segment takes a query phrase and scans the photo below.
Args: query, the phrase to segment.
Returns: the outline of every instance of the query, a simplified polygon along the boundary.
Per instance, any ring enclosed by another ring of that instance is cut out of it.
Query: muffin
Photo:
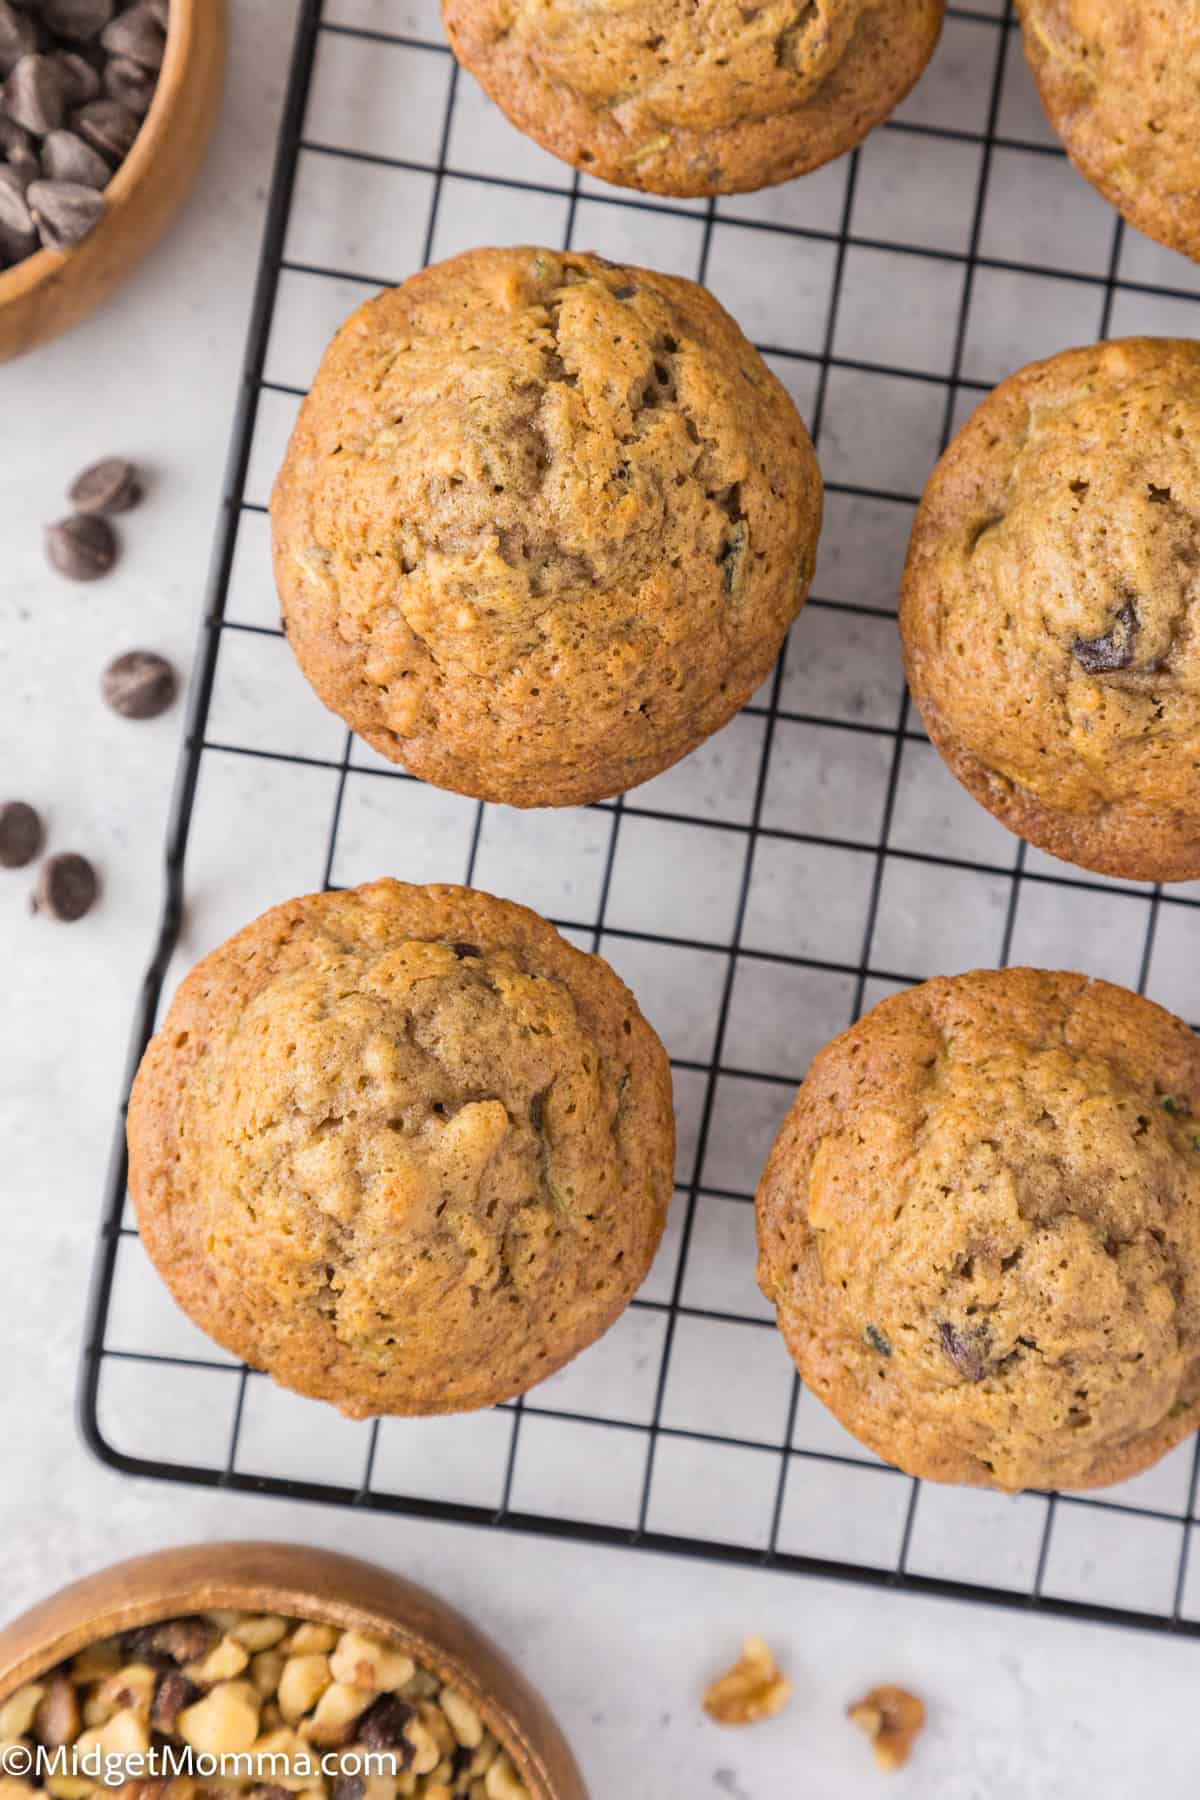
[[[887,999],[817,1056],[775,1143],[758,1191],[759,1279],[805,1382],[868,1447],[912,1475],[1007,1489],[1096,1486],[1128,1478],[1154,1462],[1200,1424],[1200,1045],[1184,1023],[1132,992],[1078,975],[1013,969],[937,979]]]
[[[579,255],[520,248],[477,250],[425,270],[361,307],[335,336],[300,414],[272,499],[275,565],[289,639],[315,691],[379,752],[442,788],[522,807],[585,803],[617,794],[667,768],[728,720],[766,677],[811,583],[821,512],[821,479],[808,434],[787,393],[713,297],[692,282]]]
[[[564,1364],[613,1324],[648,1270],[663,1229],[672,1188],[673,1122],[668,1059],[629,992],[603,961],[575,950],[532,911],[467,889],[384,882],[296,899],[269,911],[201,962],[183,983],[136,1076],[128,1115],[129,1183],[145,1248],[185,1313],[229,1351],[298,1392],[335,1403],[348,1416],[442,1413],[484,1407],[520,1394]]]
[[[1191,341],[1135,339],[1065,353],[1013,375],[986,399],[940,460],[918,511],[903,582],[900,617],[910,687],[931,738],[960,782],[1012,830],[1046,851],[1091,870],[1130,880],[1175,881],[1200,877],[1200,345]]]
[[[636,6],[582,7],[557,0],[519,9],[509,0],[443,0],[444,22],[454,53],[516,125],[547,149],[583,171],[614,183],[663,195],[694,196],[747,191],[800,176],[853,148],[893,111],[918,79],[936,47],[945,11],[944,0],[776,0],[752,6],[729,0],[662,0],[651,10]]]
[[[1200,0],[1171,0],[1169,5],[1146,5],[1143,0],[1017,0],[1027,53],[1047,114],[1076,166],[1138,229],[1164,244],[1200,261]]]

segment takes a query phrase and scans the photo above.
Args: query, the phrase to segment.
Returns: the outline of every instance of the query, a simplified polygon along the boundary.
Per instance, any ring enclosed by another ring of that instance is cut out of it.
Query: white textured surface
[[[808,1794],[831,1800],[879,1791],[865,1748],[840,1718],[845,1702],[880,1678],[907,1682],[927,1697],[933,1721],[912,1771],[889,1790],[958,1800],[1193,1793],[1195,1646],[857,1589],[130,1481],[95,1466],[78,1443],[71,1414],[81,1313],[134,996],[159,911],[161,843],[182,715],[135,727],[108,716],[95,693],[100,667],[118,650],[145,644],[190,662],[230,424],[293,14],[289,0],[237,0],[233,72],[223,129],[196,199],[166,245],[106,310],[68,340],[0,373],[4,453],[0,461],[0,762],[4,787],[44,809],[55,847],[85,850],[106,878],[102,910],[69,932],[28,918],[26,873],[0,877],[4,983],[0,1035],[5,1380],[0,1383],[0,1615],[7,1617],[76,1572],[162,1542],[268,1534],[346,1547],[416,1574],[476,1614],[541,1682],[576,1743],[597,1799]],[[277,814],[271,764],[240,763],[229,798],[277,824],[268,865],[256,840],[222,831],[222,806],[199,809],[208,890],[196,898],[204,937],[220,936],[270,899],[317,881],[307,841]],[[126,551],[118,574],[89,590],[57,582],[43,568],[39,526],[80,464],[117,449],[156,473],[147,506],[120,523]],[[940,393],[842,370],[831,384],[827,462],[912,486]],[[274,642],[240,637],[223,663],[212,736],[337,757],[341,733],[310,706]],[[336,258],[377,277],[403,274],[419,253],[429,177],[390,171],[377,236],[342,247],[353,221],[332,181],[357,167],[310,159],[294,255]],[[781,1544],[887,1564],[895,1554],[908,1486],[865,1461],[841,1480],[789,1486]],[[911,1560],[923,1572],[970,1578],[963,1549],[987,1535],[994,1578],[1027,1584],[1045,1502],[926,1491],[918,1507]],[[736,1067],[800,1073],[814,1042],[845,1020],[845,977],[798,971],[782,997],[740,971],[724,1059]],[[812,712],[803,683],[815,660],[827,716],[888,724],[899,693],[891,625],[812,611],[809,664],[792,659],[783,704]],[[923,177],[946,203],[911,215],[882,140],[864,157],[854,227],[871,238],[957,249],[977,150],[930,139]],[[733,1333],[720,1353],[749,1401],[723,1422],[745,1436],[777,1434],[785,1387],[765,1333],[685,1319],[664,1417],[683,1426],[736,1398],[694,1386],[708,1331]],[[1055,1542],[1049,1575],[1057,1592],[1158,1605],[1176,1548],[1112,1518]],[[860,251],[850,266],[839,354],[945,368],[945,342],[918,311],[879,312],[873,296],[914,276],[902,252]],[[641,1463],[618,1432],[600,1477],[582,1482],[552,1421],[529,1420],[514,1504],[622,1517],[640,1489]],[[769,1635],[797,1680],[798,1700],[784,1720],[748,1735],[723,1736],[698,1716],[696,1692],[749,1628]],[[325,1481],[356,1480],[363,1428],[333,1422],[311,1434],[291,1402],[253,1383],[243,1425],[244,1462]],[[938,833],[996,865],[1012,853],[916,741],[908,749],[893,840],[938,848]],[[673,1022],[676,1055],[702,1061],[711,1051],[713,953],[653,958],[615,937],[606,947]],[[832,503],[820,591],[890,608],[891,593],[870,586],[907,528],[902,508]],[[1067,288],[1065,315],[1014,303],[1016,278],[991,270],[981,282],[967,372],[987,379],[1058,331],[1071,337],[1084,292]],[[578,815],[492,847],[485,830],[479,872],[556,911],[566,904],[555,883],[595,879],[590,840],[548,855],[546,833],[589,830],[603,815]],[[742,1207],[704,1196],[683,1296],[693,1306],[753,1314]],[[659,1320],[633,1314],[590,1365],[563,1374],[557,1404],[647,1414],[641,1386]],[[267,368],[279,381],[303,383],[326,332],[360,293],[289,276]],[[698,252],[698,220],[655,219],[654,243],[618,237],[651,224],[586,183],[575,240],[690,271]],[[559,166],[513,137],[466,83],[450,149],[456,168],[503,169],[562,188]],[[479,1420],[468,1470],[459,1437],[431,1425],[424,1448],[428,1491],[492,1500],[507,1446],[505,1421]],[[750,719],[735,726],[692,790],[683,771],[664,777],[658,805],[737,820],[746,790],[735,772],[761,727]],[[699,1448],[676,1441],[674,1527],[691,1493],[697,1531],[715,1504],[761,1536],[756,1449],[718,1497]],[[755,1161],[787,1094],[722,1077],[711,1155]],[[187,1341],[132,1249],[115,1294],[112,1341],[133,1349]],[[334,879],[358,880],[395,860],[379,782],[354,779]],[[819,753],[799,724],[781,734],[767,816],[787,829],[823,832],[822,797],[787,776]],[[201,1407],[184,1419],[171,1387],[156,1418],[141,1376],[129,1378],[127,1416],[201,1458],[219,1454],[226,1421]],[[844,176],[836,169],[797,187],[731,204],[733,216],[836,228]],[[1107,229],[1085,189],[1051,165],[1055,255],[1091,267]],[[931,945],[928,893],[891,893],[877,966],[918,973]],[[908,116],[973,127],[971,40],[987,27],[954,22],[945,52],[968,72],[915,96]],[[1089,900],[1087,955],[1123,979],[1143,899]],[[470,832],[471,809],[430,794],[416,844],[431,866],[417,871],[406,818],[406,873],[440,875],[447,844]],[[764,289],[738,236],[717,232],[710,276],[753,327]],[[680,884],[699,935],[725,929],[729,886],[713,833],[706,885]],[[330,17],[427,30],[426,0],[331,0]],[[244,536],[230,615],[271,623],[260,548]],[[1017,941],[1031,958],[1059,955],[1063,919],[1026,888]],[[799,949],[796,907],[780,911],[757,885],[747,930],[767,949]],[[365,108],[360,127],[404,157],[426,158],[422,121]],[[560,236],[566,200],[534,193],[495,236]],[[471,241],[475,185],[451,178],[435,251]],[[987,253],[1028,262],[1048,248],[1018,237],[1021,207],[985,217]],[[806,1395],[796,1416],[795,1444],[840,1454],[851,1445]],[[878,772],[868,756],[840,837],[874,836]],[[262,497],[291,401],[266,408],[249,492]],[[1125,262],[1136,278],[1186,285],[1192,273],[1130,239]],[[1187,1472],[1171,1458],[1130,1504],[1177,1508]],[[619,862],[609,923],[636,926],[645,887]],[[1039,124],[1015,77],[1006,87],[1002,129],[1036,140]],[[799,288],[789,333],[763,330],[781,349],[811,346],[808,289]],[[1180,968],[1194,915],[1167,907],[1159,942]],[[330,60],[313,105],[344,119],[347,73]],[[375,1469],[382,1490],[412,1481],[386,1426]],[[828,873],[857,907],[854,852],[828,851]],[[994,949],[941,936],[939,958],[991,959]],[[446,72],[418,52],[403,57],[410,77],[437,87]],[[778,844],[780,881],[801,879],[794,845]],[[696,1111],[698,1077],[678,1082],[685,1127]],[[957,915],[988,931],[989,892]],[[739,1186],[735,1160],[708,1168],[713,1186]],[[819,904],[808,928],[839,932],[845,921]],[[782,367],[804,404],[812,368]],[[763,237],[755,253],[794,253],[788,241]],[[1012,194],[1032,172],[1011,152]],[[311,771],[324,810],[330,773]],[[890,398],[897,436],[877,429]],[[810,952],[841,959],[840,938]]]

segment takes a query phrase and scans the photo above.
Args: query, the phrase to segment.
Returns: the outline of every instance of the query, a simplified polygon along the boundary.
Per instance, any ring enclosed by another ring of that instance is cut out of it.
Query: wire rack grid
[[[866,1453],[799,1384],[754,1282],[752,1189],[772,1138],[815,1049],[883,995],[934,973],[1013,961],[1073,967],[1128,983],[1200,1019],[1200,960],[1193,956],[1200,885],[1163,892],[1086,876],[1018,843],[958,789],[929,746],[905,693],[895,626],[895,589],[914,504],[934,458],[988,386],[1030,358],[1113,333],[1192,333],[1200,321],[1200,271],[1130,232],[1070,168],[1035,104],[1009,0],[950,6],[936,62],[893,120],[848,159],[778,190],[712,203],[658,201],[580,178],[515,133],[452,61],[432,0],[302,0],[170,840],[164,913],[131,1047],[130,1077],[178,974],[258,911],[291,893],[394,873],[416,880],[463,880],[531,903],[627,978],[672,1052],[680,1133],[677,1201],[662,1251],[639,1297],[600,1344],[519,1402],[468,1418],[351,1423],[237,1365],[182,1319],[149,1267],[127,1204],[122,1130],[114,1152],[81,1373],[85,1439],[107,1463],[136,1474],[704,1556],[1200,1636],[1196,1449],[1186,1444],[1148,1474],[1100,1496],[1003,1495],[919,1485]],[[483,241],[557,241],[706,280],[753,336],[808,418],[828,480],[827,518],[814,593],[772,678],[733,724],[680,766],[612,804],[527,815],[437,792],[382,761],[321,709],[297,673],[278,625],[264,506],[290,423],[328,335],[357,301],[425,262]]]

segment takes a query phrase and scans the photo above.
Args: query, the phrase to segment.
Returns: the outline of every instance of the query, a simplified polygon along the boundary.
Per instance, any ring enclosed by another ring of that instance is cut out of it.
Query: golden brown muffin
[[[1200,261],[1200,0],[1017,0],[1028,57],[1047,113],[1075,165],[1138,230]]]
[[[662,1232],[672,1187],[673,1121],[668,1059],[627,989],[601,959],[577,952],[534,912],[469,889],[384,882],[301,898],[272,909],[202,961],[183,983],[135,1079],[128,1120],[129,1182],[145,1247],[182,1308],[221,1345],[289,1388],[336,1404],[349,1416],[441,1413],[482,1407],[516,1396],[560,1367],[612,1325],[647,1272]]]
[[[878,1455],[920,1477],[1008,1489],[1095,1486],[1126,1479],[1150,1465],[1200,1424],[1200,1045],[1184,1023],[1132,992],[1078,975],[1019,969],[940,978],[888,999],[819,1053],[776,1142],[758,1190],[759,1278],[804,1381]]]
[[[899,610],[910,687],[931,738],[963,785],[1011,829],[1052,854],[1090,869],[1131,880],[1176,881],[1200,876],[1200,346],[1189,341],[1134,339],[1065,353],[1013,375],[988,397],[948,449],[927,486],[913,532]]]
[[[610,182],[665,195],[692,196],[749,191],[801,175],[853,148],[893,111],[924,71],[940,35],[946,0],[763,0],[754,6],[732,0],[663,0],[649,9],[633,0],[597,7],[558,0],[443,0],[444,22],[454,53],[518,127],[566,162]]]
[[[789,396],[717,301],[694,283],[585,256],[521,248],[476,250],[426,270],[362,306],[335,336],[303,407],[272,500],[276,572],[290,643],[319,696],[381,753],[443,788],[524,807],[586,803],[627,790],[674,763],[730,718],[766,677],[811,582],[821,513],[821,478],[809,438]]]

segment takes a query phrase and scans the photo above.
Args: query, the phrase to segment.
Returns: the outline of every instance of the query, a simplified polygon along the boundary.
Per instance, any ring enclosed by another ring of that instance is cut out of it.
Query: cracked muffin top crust
[[[916,521],[903,584],[900,615],[910,687],[932,740],[961,782],[1011,829],[1057,857],[1124,879],[1174,881],[1200,877],[1200,346],[1190,341],[1135,339],[1067,352],[1021,371],[992,392],[949,448],[929,482]]]
[[[886,1000],[818,1055],[779,1134],[758,1191],[759,1279],[805,1382],[871,1450],[917,1477],[1010,1489],[1096,1486],[1129,1478],[1158,1459],[1200,1424],[1200,1044],[1185,1024],[1134,993],[1077,975],[1012,969],[937,979]]]
[[[288,1387],[334,1403],[351,1417],[466,1411],[514,1397],[562,1365],[612,1325],[647,1272],[662,1233],[672,1187],[673,1119],[667,1056],[627,990],[604,961],[577,951],[535,913],[476,891],[385,882],[297,899],[271,910],[203,960],[184,982],[144,1058],[133,1089],[128,1120],[129,1182],[144,1245],[180,1305],[215,1341]]]
[[[1048,116],[1080,171],[1142,232],[1200,261],[1200,0],[1029,0],[1017,0],[1028,57]]]
[[[752,190],[809,172],[855,146],[897,106],[921,74],[936,46],[944,15],[944,0],[677,0],[661,0],[650,10],[638,0],[583,6],[576,0],[443,0],[443,17],[454,53],[518,127],[565,161],[609,182],[666,195],[696,196]]]
[[[786,391],[718,303],[694,283],[581,255],[520,248],[477,250],[426,270],[362,306],[336,334],[300,414],[272,500],[275,565],[290,643],[317,693],[377,750],[442,788],[521,806],[585,803],[622,792],[673,764],[733,715],[767,676],[811,582],[821,515],[821,478],[807,432]]]

